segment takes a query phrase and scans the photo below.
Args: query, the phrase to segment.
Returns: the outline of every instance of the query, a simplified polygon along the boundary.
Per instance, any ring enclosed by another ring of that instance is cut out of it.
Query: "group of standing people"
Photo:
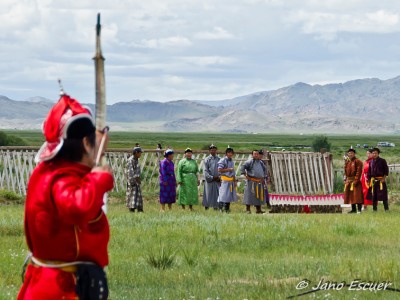
[[[174,151],[168,148],[164,153],[164,159],[159,162],[160,203],[162,212],[165,212],[165,206],[167,203],[169,209],[172,209],[172,204],[177,202],[183,209],[193,210],[193,205],[198,205],[198,187],[200,183],[199,174],[199,167],[197,163],[193,158],[193,152],[189,147],[185,151],[185,157],[179,161],[176,174],[173,161],[174,155]],[[237,201],[237,182],[233,159],[234,149],[228,146],[223,157],[217,155],[217,147],[213,144],[209,146],[209,155],[204,160],[203,174],[205,182],[202,203],[206,210],[210,208],[224,212],[230,213],[230,203]],[[246,179],[243,203],[246,205],[246,213],[251,213],[251,206],[255,206],[257,214],[262,214],[261,205],[266,204],[270,207],[269,202],[269,198],[267,186],[268,176],[267,168],[262,160],[263,152],[260,150],[252,150],[252,157],[243,164],[240,171],[244,175]],[[127,206],[130,211],[134,211],[143,212],[143,200],[140,188],[140,169],[138,161],[143,150],[139,147],[134,147],[132,156],[128,160],[125,171],[127,178]],[[157,150],[161,150],[161,145],[158,145]]]
[[[127,179],[126,198],[126,205],[130,212],[143,212],[143,198],[141,190],[141,169],[139,163],[139,159],[141,156],[143,151],[138,143],[136,144],[132,151],[132,155],[128,159],[125,168],[125,175]],[[161,211],[165,211],[165,205],[167,204],[169,209],[172,209],[172,204],[176,202],[176,180],[173,160],[174,154],[173,150],[168,148],[164,153],[164,159],[159,162],[160,199]],[[157,157],[160,157],[160,155],[162,148],[161,144],[157,144]]]
[[[351,204],[352,208],[349,213],[361,213],[363,205],[365,210],[369,204],[373,206],[373,211],[377,211],[378,201],[383,201],[384,211],[389,211],[388,198],[388,192],[386,182],[386,178],[390,172],[386,160],[380,157],[380,149],[378,148],[369,149],[367,152],[367,159],[364,163],[356,157],[356,150],[352,148],[348,150],[344,166],[345,176],[344,181],[345,185],[344,190],[345,193],[344,198],[344,204]]]
[[[356,150],[352,148],[347,151],[344,168],[345,175],[344,182],[344,204],[351,204],[351,213],[361,213],[362,209],[367,209],[367,205],[372,205],[373,211],[377,211],[378,201],[382,201],[385,211],[389,210],[386,180],[389,170],[386,160],[380,157],[380,148],[375,148],[367,150],[367,159],[364,163],[356,157]],[[173,160],[174,156],[174,151],[168,147],[164,154],[164,159],[159,162],[160,203],[162,212],[164,212],[166,203],[171,210],[173,202],[185,209],[188,205],[189,210],[193,210],[193,205],[198,205],[199,168],[197,163],[193,158],[193,152],[189,147],[185,151],[185,157],[179,161],[176,174]],[[209,154],[204,160],[203,172],[205,181],[202,203],[206,210],[210,208],[224,212],[230,212],[230,203],[237,201],[237,182],[233,159],[234,149],[228,146],[225,151],[225,156],[221,158],[217,153],[217,147],[212,144],[209,148]],[[251,213],[251,207],[254,206],[258,215],[265,212],[260,208],[265,204],[270,208],[267,184],[268,180],[268,169],[262,160],[263,152],[259,150],[252,150],[252,157],[242,164],[240,172],[246,178],[245,182],[243,203],[246,207],[245,213]],[[141,185],[139,159],[142,153],[140,146],[136,145],[131,156],[128,160],[125,173],[127,177],[127,206],[130,211],[143,212],[143,200],[140,186]],[[158,145],[158,150],[161,150],[161,145]]]

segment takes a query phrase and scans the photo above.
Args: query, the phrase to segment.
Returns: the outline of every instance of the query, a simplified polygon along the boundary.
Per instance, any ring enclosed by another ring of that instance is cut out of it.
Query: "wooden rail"
[[[265,160],[271,181],[271,192],[282,194],[309,195],[320,194],[332,194],[334,190],[334,178],[339,174],[332,169],[332,155],[328,153],[294,152],[268,152]],[[26,194],[27,183],[35,166],[34,158],[38,150],[38,147],[0,147],[0,189],[6,189],[22,195]],[[160,151],[145,149],[140,160],[142,175],[142,189],[146,192],[157,192],[159,188],[159,162],[163,157]],[[132,149],[109,149],[105,156],[114,173],[115,183],[114,192],[124,192],[126,187],[126,181],[124,170],[127,161]],[[236,173],[239,179],[239,188],[243,180],[243,176],[239,176],[241,165],[252,156],[249,152],[236,152],[234,157]],[[205,150],[193,150],[193,157],[199,165],[199,170],[203,170],[204,159],[209,153]],[[176,150],[174,159],[175,167],[177,167],[179,160],[183,158],[184,150]],[[204,179],[198,189],[203,190]]]

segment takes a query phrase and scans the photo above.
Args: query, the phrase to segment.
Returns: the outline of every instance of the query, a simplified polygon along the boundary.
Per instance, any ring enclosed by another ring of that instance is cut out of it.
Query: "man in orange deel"
[[[363,201],[364,201],[361,182],[361,177],[363,166],[363,162],[356,158],[356,152],[353,148],[349,149],[347,154],[348,158],[345,163],[344,167],[345,177],[344,200],[344,204],[351,204],[352,210],[348,213],[361,213]]]

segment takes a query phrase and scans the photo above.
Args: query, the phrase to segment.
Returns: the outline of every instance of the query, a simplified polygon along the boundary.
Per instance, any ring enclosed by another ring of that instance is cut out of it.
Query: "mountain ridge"
[[[193,131],[200,132],[205,131],[224,132],[310,132],[341,133],[345,132],[354,133],[400,133],[400,122],[398,118],[400,114],[400,76],[391,79],[383,80],[376,78],[357,79],[341,83],[333,83],[322,85],[317,84],[313,85],[301,82],[274,90],[261,91],[229,99],[212,101],[192,100],[176,100],[165,102],[135,99],[127,102],[119,102],[107,106],[107,122],[121,130],[160,131]],[[0,128],[9,128],[24,129],[21,121],[25,121],[30,124],[29,128],[39,129],[42,122],[54,102],[48,99],[38,96],[29,98],[24,101],[16,101],[4,96],[0,96]],[[94,112],[94,105],[89,105]]]

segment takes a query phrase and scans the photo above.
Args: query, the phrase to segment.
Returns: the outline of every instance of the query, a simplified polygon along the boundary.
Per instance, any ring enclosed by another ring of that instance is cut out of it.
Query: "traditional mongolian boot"
[[[267,203],[267,208],[270,209],[271,209],[271,205],[269,200],[267,200],[266,205]]]
[[[357,213],[356,204],[351,204],[352,210],[347,213]]]
[[[223,212],[224,203],[222,202],[217,203],[219,204],[219,211],[222,212]]]
[[[246,212],[244,213],[248,214],[252,214],[251,213],[250,205],[246,205]]]
[[[387,213],[389,211],[389,207],[388,202],[386,199],[384,202],[383,200],[384,209]]]
[[[228,202],[229,203],[224,203],[224,209],[226,213],[230,213],[230,203]]]
[[[256,208],[256,214],[263,214],[266,212],[261,210],[261,206],[257,205]]]

